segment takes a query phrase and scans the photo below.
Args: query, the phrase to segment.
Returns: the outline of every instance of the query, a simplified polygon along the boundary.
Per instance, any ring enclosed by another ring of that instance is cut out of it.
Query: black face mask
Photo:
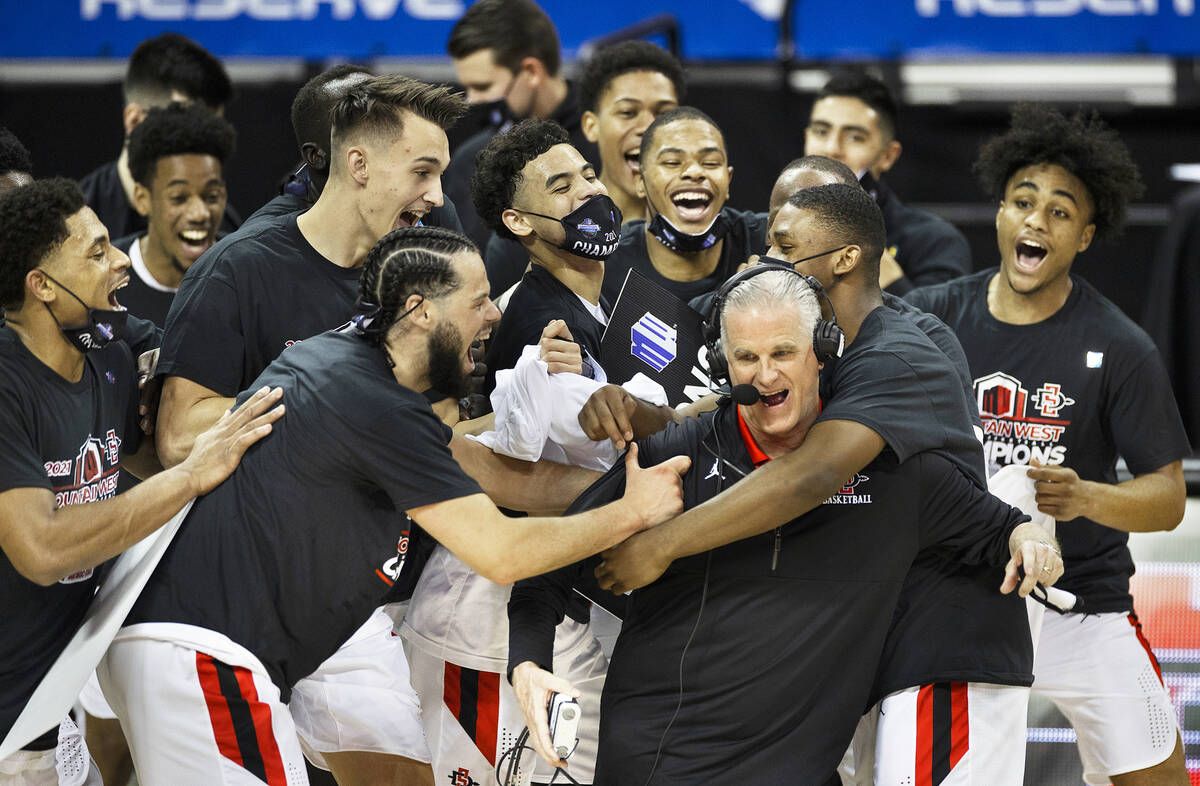
[[[46,277],[69,294],[87,309],[88,324],[79,327],[69,328],[63,327],[58,321],[48,304],[44,303],[51,316],[72,345],[84,353],[105,347],[111,342],[125,337],[128,312],[124,309],[97,309],[88,307],[82,299],[43,270]]]
[[[560,222],[565,232],[564,241],[557,247],[573,255],[602,262],[614,253],[619,243],[622,214],[611,198],[603,194],[597,194],[575,210],[560,219],[535,212],[514,208],[521,212]]]
[[[700,234],[689,234],[678,229],[653,205],[647,196],[647,203],[654,209],[655,213],[647,228],[650,234],[671,251],[687,254],[700,252],[714,246],[730,231],[730,224],[723,211],[720,211],[710,226]]]

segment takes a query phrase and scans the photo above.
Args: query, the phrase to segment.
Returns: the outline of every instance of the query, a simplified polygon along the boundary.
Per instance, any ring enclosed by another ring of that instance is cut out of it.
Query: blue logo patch
[[[591,218],[587,218],[577,225],[577,229],[588,238],[594,237],[600,230],[600,226]]]
[[[677,332],[675,328],[667,325],[649,312],[648,312],[631,327],[631,354],[651,367],[657,372],[661,372],[668,364],[676,358],[677,350]]]
[[[110,385],[116,385],[116,378],[114,374],[110,369],[105,372],[105,376]]]

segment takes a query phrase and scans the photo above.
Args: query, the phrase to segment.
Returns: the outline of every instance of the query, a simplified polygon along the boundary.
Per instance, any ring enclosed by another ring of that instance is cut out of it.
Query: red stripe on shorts
[[[1156,657],[1148,641],[1143,632],[1142,627],[1135,614],[1131,612],[1127,618],[1130,623],[1134,628],[1136,637],[1143,647],[1147,654],[1161,684],[1163,683],[1161,669]]]
[[[274,735],[269,705],[259,701],[251,672],[243,667],[233,667],[241,693],[248,703],[267,779],[268,786],[286,786],[287,780],[280,751]]]
[[[213,658],[197,651],[196,656],[197,673],[209,713],[209,717],[220,754],[241,766],[244,766],[234,728],[231,713],[221,690]]]
[[[969,750],[968,684],[963,682],[951,682],[952,715],[950,767],[952,770]]]
[[[461,667],[445,661],[444,666],[444,703],[456,719],[460,719],[461,709]]]
[[[497,672],[479,672],[475,744],[491,765],[496,766],[496,746],[497,742],[500,687],[500,676]]]
[[[933,752],[934,720],[934,684],[921,686],[918,691],[916,711],[916,744],[914,768],[915,776],[914,786],[933,786]]]

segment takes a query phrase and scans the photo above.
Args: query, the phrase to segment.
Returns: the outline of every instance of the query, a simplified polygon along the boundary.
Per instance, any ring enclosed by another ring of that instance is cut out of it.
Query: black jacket
[[[596,784],[645,783],[661,739],[663,743],[655,783],[824,783],[834,771],[865,709],[903,581],[917,553],[924,549],[953,553],[961,562],[1001,564],[1008,559],[1007,536],[1023,515],[982,491],[947,459],[927,451],[902,464],[887,450],[825,503],[780,529],[674,562],[659,580],[631,594],[604,688]],[[680,453],[691,457],[694,464],[683,480],[686,508],[700,505],[753,469],[749,452],[740,434],[735,407],[725,401],[717,410],[668,429],[640,442],[639,461],[648,466]],[[510,601],[510,667],[528,659],[545,667],[550,661],[554,628],[576,586],[596,594],[592,558],[548,575],[516,583]],[[572,510],[593,508],[621,495],[625,474],[621,461],[572,505]],[[679,696],[681,663],[685,674],[683,704],[667,732]]]

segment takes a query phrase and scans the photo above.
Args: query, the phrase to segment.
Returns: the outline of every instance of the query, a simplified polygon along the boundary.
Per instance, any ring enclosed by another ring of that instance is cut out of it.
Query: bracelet
[[[1040,540],[1035,543],[1049,547],[1054,553],[1061,557],[1061,550],[1054,544],[1050,542],[1042,540]]]

